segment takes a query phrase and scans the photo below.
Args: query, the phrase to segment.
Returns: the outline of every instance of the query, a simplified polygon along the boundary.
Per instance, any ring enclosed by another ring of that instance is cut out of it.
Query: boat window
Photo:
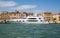
[[[37,19],[35,18],[27,18],[30,19]]]
[[[18,21],[21,22],[21,21],[22,20]]]
[[[24,20],[23,21],[24,23]]]
[[[39,19],[41,19],[40,17]]]
[[[29,22],[37,22],[39,20],[26,20]]]
[[[17,21],[18,23],[18,20]]]
[[[41,21],[42,23],[42,20]]]

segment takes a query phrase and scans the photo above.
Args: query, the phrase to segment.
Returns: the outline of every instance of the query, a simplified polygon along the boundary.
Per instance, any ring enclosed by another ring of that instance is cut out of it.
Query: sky
[[[5,11],[9,11],[10,12],[16,10],[23,12],[23,11],[26,12],[41,13],[46,12],[59,13],[60,11],[60,0],[0,0],[0,12]]]

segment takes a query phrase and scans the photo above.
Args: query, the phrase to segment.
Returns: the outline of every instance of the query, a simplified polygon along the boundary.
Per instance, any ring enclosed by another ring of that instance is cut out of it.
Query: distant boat
[[[6,20],[12,23],[21,23],[32,24],[49,24],[49,22],[48,21],[44,21],[44,18],[42,16],[38,17],[34,16],[28,16],[28,17],[20,19],[14,19]]]

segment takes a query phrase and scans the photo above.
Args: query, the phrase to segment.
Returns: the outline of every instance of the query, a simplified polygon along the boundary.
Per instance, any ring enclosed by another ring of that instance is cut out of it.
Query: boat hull
[[[50,24],[47,22],[20,22],[14,21],[10,21],[6,23],[17,23],[28,24]]]

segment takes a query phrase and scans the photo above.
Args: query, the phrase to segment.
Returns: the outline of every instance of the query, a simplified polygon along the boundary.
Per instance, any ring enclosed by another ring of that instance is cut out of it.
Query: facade
[[[34,13],[27,13],[29,17],[30,16],[34,16]]]
[[[26,18],[28,16],[27,12],[21,12],[21,18]]]
[[[52,20],[56,23],[60,23],[60,13],[56,14],[53,15],[54,20]]]
[[[1,13],[0,16],[0,23],[2,21],[1,17]]]
[[[20,14],[19,11],[15,11],[10,13],[9,12],[10,19],[19,19],[20,17],[21,12]]]
[[[38,17],[43,15],[39,13],[37,15]]]
[[[44,12],[43,14],[44,20],[50,22],[48,23],[53,23],[53,14],[50,12]]]
[[[0,16],[1,16],[2,21],[3,20],[10,19],[9,14],[7,11],[3,11]]]
[[[10,19],[9,14],[7,11],[3,11],[0,15],[0,23],[5,23],[6,21],[6,20]]]
[[[0,15],[0,20],[1,18],[1,13]]]

